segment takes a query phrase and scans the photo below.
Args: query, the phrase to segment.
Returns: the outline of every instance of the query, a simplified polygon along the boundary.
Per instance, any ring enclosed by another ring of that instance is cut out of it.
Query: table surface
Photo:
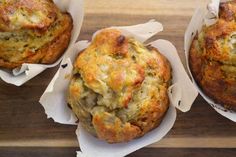
[[[14,152],[17,154],[24,152],[30,156],[35,151],[34,156],[41,156],[35,152],[44,153],[48,155],[53,152],[68,152],[67,156],[74,156],[73,152],[77,149],[78,143],[75,134],[76,126],[63,125],[54,123],[52,119],[47,119],[43,107],[37,102],[57,70],[57,67],[47,70],[20,87],[13,86],[0,81],[0,147],[0,151],[7,156],[14,156]],[[183,47],[184,33],[194,11],[197,6],[205,6],[207,2],[206,0],[120,0],[87,0],[85,3],[85,17],[79,40],[84,39],[90,40],[93,33],[97,30],[105,27],[117,25],[131,25],[145,22],[151,19],[156,19],[164,25],[164,31],[155,36],[154,39],[165,39],[171,41],[176,47],[183,63],[185,66]],[[236,141],[236,125],[231,121],[221,116],[217,113],[199,96],[194,103],[190,112],[186,113],[178,112],[178,116],[175,124],[173,128],[164,139],[157,143],[151,145],[130,156],[139,156],[142,154],[148,154],[151,156],[157,153],[168,155],[162,152],[167,148],[170,152],[182,154],[190,154],[195,150],[205,151],[207,154],[211,153],[219,155],[219,152],[225,152],[225,155],[235,155]],[[218,148],[218,150],[213,150],[210,148]],[[224,148],[232,148],[229,150]]]

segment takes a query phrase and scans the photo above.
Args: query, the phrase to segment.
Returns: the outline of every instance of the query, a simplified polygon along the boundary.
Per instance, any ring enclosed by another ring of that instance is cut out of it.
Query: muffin
[[[113,29],[105,29],[97,34],[89,46],[78,55],[74,63],[73,74],[68,91],[68,103],[84,128],[90,133],[96,137],[109,143],[113,143],[126,142],[142,136],[159,125],[168,109],[169,105],[169,101],[167,91],[171,81],[171,68],[167,59],[154,48],[150,46],[145,46],[133,38],[123,36],[119,30]]]
[[[73,24],[71,16],[67,13],[62,13],[53,2],[52,0],[0,0],[0,67],[11,69],[19,67],[24,63],[32,63],[49,64],[53,63],[61,56],[68,46],[70,40]]]
[[[235,1],[220,3],[219,18],[215,24],[208,27],[204,26],[201,32],[196,35],[193,41],[191,46],[189,59],[190,61],[190,68],[192,72],[193,76],[198,84],[205,94],[211,98],[214,102],[220,104],[227,109],[230,109],[236,111],[236,20],[236,3]]]

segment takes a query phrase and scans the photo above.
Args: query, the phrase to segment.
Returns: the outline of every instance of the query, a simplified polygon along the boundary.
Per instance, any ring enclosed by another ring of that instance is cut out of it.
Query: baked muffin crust
[[[201,32],[197,34],[192,44],[190,51],[190,67],[194,77],[204,92],[217,103],[222,104],[225,108],[229,109],[236,110],[236,21],[236,1],[231,2],[220,3],[220,18],[214,25],[207,27],[204,26]]]
[[[98,33],[88,48],[79,54],[75,61],[72,79],[69,86],[68,97],[68,102],[77,116],[80,122],[85,129],[95,136],[110,143],[114,143],[128,141],[141,136],[158,126],[161,122],[168,108],[169,104],[167,89],[170,83],[171,77],[171,70],[170,65],[166,58],[155,49],[150,46],[146,47],[135,39],[123,36],[120,31],[113,29],[105,29]]]
[[[53,2],[52,0],[1,0],[0,3],[0,67],[3,67],[11,69],[21,66],[21,64],[26,63],[37,63],[50,64],[56,61],[62,54],[68,46],[71,36],[71,32],[73,25],[72,19],[70,15],[66,13],[62,13]]]

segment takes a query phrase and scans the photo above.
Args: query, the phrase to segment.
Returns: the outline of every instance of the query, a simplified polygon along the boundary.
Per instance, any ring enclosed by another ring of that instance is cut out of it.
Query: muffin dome
[[[80,122],[85,129],[95,136],[110,143],[114,143],[128,141],[141,136],[158,126],[161,122],[168,108],[169,104],[167,89],[170,83],[171,77],[171,70],[170,65],[166,58],[155,49],[150,46],[146,47],[141,43],[132,38],[123,36],[120,31],[113,29],[105,29],[98,33],[95,37],[92,42],[84,51],[80,53],[75,61],[72,79],[69,86],[68,97],[68,102],[74,112],[77,116]]]
[[[71,34],[72,26],[72,19],[70,15],[66,13],[62,13],[53,2],[52,0],[0,0],[0,67],[3,67],[11,69],[21,66],[21,64],[26,63],[37,63],[50,64],[56,61],[60,57],[67,47],[69,43]]]
[[[203,90],[203,92],[211,98],[217,103],[222,104],[226,108],[236,110],[236,20],[236,1],[220,3],[220,17],[218,21],[213,25],[208,27],[204,26],[201,32],[197,35],[193,41],[190,52],[190,67],[194,77],[199,85]]]

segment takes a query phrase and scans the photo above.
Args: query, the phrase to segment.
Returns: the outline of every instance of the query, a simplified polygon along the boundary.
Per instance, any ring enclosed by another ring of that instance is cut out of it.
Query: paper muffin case
[[[60,62],[62,60],[63,56],[62,56],[54,63],[49,65],[43,64],[30,64],[24,63],[21,67],[11,70],[13,71],[0,69],[0,78],[7,83],[19,86],[23,85],[25,83],[48,68],[51,68],[57,66]],[[83,0],[54,0],[54,2],[62,11],[66,11],[71,14],[73,21],[73,27],[71,39],[69,45],[67,49],[64,53],[64,55],[68,53],[70,48],[76,41],[79,35],[83,20],[84,15]]]
[[[168,133],[175,123],[176,117],[176,108],[180,109],[181,111],[186,112],[191,108],[191,106],[198,94],[196,89],[189,78],[181,62],[176,49],[169,41],[163,40],[157,40],[149,44],[158,49],[170,62],[172,67],[172,85],[169,89],[168,92],[171,104],[160,126],[140,138],[131,141],[126,143],[113,144],[109,144],[94,137],[85,131],[79,124],[76,132],[81,150],[78,154],[78,156],[95,157],[119,157],[124,156],[137,150],[160,140]],[[59,69],[40,99],[40,103],[43,105],[48,118],[52,118],[56,122],[64,124],[76,124],[77,119],[67,105],[66,99],[66,95],[73,67],[72,64],[80,51],[86,48],[90,43],[87,41],[78,41],[69,51],[64,58]],[[115,28],[121,31],[123,35],[133,37],[137,40],[144,42],[159,32],[163,30],[163,25],[154,20],[152,20],[146,23],[132,26],[120,27],[110,27]]]
[[[223,107],[220,104],[214,103],[214,101],[206,95],[204,93],[197,84],[194,79],[191,73],[191,71],[189,65],[189,53],[192,42],[197,32],[200,32],[203,26],[204,25],[205,25],[209,26],[213,24],[217,21],[219,10],[219,6],[220,2],[225,2],[225,0],[212,0],[212,1],[209,5],[208,3],[208,7],[202,8],[197,8],[195,12],[185,33],[185,37],[184,46],[186,59],[187,65],[188,70],[190,74],[194,84],[198,90],[200,94],[218,113],[227,118],[235,122],[236,122],[236,112],[232,111],[233,110],[228,110]]]

